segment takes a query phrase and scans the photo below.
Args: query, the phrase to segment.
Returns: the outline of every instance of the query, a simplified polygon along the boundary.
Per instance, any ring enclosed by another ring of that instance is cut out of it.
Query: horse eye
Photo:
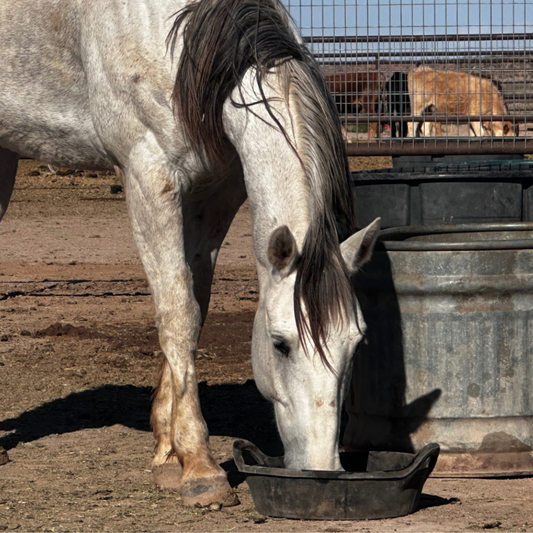
[[[273,344],[275,350],[285,357],[288,357],[290,352],[290,348],[288,344],[282,339],[274,339]]]

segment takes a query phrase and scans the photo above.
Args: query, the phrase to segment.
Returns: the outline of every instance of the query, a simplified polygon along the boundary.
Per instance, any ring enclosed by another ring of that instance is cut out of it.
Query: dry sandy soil
[[[255,511],[247,485],[235,472],[230,458],[233,439],[248,438],[269,454],[281,453],[270,405],[261,398],[254,385],[250,361],[251,323],[258,295],[252,252],[248,208],[242,207],[224,243],[217,268],[210,314],[202,336],[197,362],[203,410],[211,432],[211,444],[215,455],[228,470],[242,504],[218,510],[184,508],[177,493],[155,488],[149,468],[154,444],[149,425],[150,396],[155,379],[159,352],[150,295],[131,236],[122,194],[110,189],[119,182],[111,173],[82,172],[53,175],[36,161],[22,161],[12,204],[0,228],[0,443],[8,452],[10,461],[0,467],[0,531],[430,531],[533,530],[533,478],[489,480],[455,479],[428,479],[418,512],[406,517],[379,521],[314,522],[267,518]],[[352,160],[353,167],[388,165],[389,160]]]

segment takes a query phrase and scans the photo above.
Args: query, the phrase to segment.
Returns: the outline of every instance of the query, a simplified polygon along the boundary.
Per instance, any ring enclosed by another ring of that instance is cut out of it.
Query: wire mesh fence
[[[341,116],[350,155],[423,154],[533,153],[533,2],[520,0],[287,0],[288,7],[310,49],[321,63]]]

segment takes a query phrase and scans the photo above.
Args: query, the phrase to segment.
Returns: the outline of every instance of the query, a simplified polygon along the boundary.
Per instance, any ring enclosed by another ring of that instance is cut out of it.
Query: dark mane
[[[173,101],[179,120],[184,127],[191,144],[209,166],[224,166],[224,144],[225,136],[222,118],[224,104],[234,89],[238,86],[247,70],[253,66],[257,68],[258,81],[261,82],[267,72],[286,60],[309,61],[310,53],[296,41],[289,27],[289,18],[284,8],[274,0],[200,0],[189,4],[177,14],[173,27],[167,39],[167,43],[173,53],[182,25],[183,29],[183,50],[180,58],[173,96]],[[281,128],[277,119],[272,115],[277,124]]]
[[[192,146],[205,164],[213,168],[225,165],[225,136],[222,118],[223,106],[250,67],[255,67],[260,91],[265,74],[275,69],[294,109],[297,150],[272,111],[266,97],[262,101],[271,117],[296,153],[305,171],[314,206],[313,217],[303,245],[296,280],[294,297],[295,313],[300,337],[304,343],[308,334],[325,364],[329,364],[321,342],[325,344],[330,324],[343,319],[353,307],[354,299],[349,273],[342,259],[339,243],[355,231],[348,166],[338,113],[318,64],[304,45],[298,41],[287,12],[279,0],[202,0],[189,4],[178,13],[167,42],[173,52],[182,31],[183,43],[173,95],[175,110]]]

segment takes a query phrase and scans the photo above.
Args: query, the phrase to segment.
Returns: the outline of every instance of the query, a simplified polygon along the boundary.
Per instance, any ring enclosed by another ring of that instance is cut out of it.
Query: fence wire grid
[[[533,2],[512,0],[478,0],[472,1],[432,0],[288,0],[286,4],[310,49],[321,64],[340,113],[350,155],[533,153]]]

